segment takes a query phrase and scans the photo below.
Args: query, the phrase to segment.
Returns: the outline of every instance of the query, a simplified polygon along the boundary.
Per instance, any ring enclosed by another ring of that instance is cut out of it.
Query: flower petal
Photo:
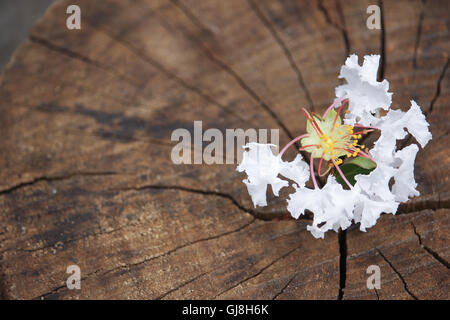
[[[421,194],[416,190],[417,184],[414,178],[414,162],[419,148],[416,144],[412,144],[395,153],[395,158],[402,162],[401,163],[395,175],[394,176],[395,182],[392,188],[392,192],[395,196],[395,200],[401,202],[407,201],[411,197],[415,196],[419,196]]]
[[[303,160],[300,154],[291,162],[286,162],[282,161],[280,156],[275,156],[272,152],[271,147],[276,146],[271,144],[248,143],[243,148],[247,150],[243,154],[242,162],[237,166],[237,171],[241,172],[245,171],[248,175],[248,179],[242,180],[246,185],[253,202],[254,206],[267,206],[266,198],[267,186],[271,185],[273,193],[278,196],[280,189],[289,185],[288,181],[280,179],[278,176],[280,174],[285,177],[294,181],[300,186],[304,186],[309,177],[308,171],[309,167]]]
[[[344,230],[350,226],[353,216],[353,209],[355,205],[355,194],[350,190],[344,190],[340,184],[336,182],[335,177],[330,175],[325,186],[321,189],[296,188],[296,192],[289,196],[287,209],[295,219],[304,214],[306,209],[310,210],[314,213],[313,224],[306,228],[317,238],[323,238],[325,232],[332,229],[336,231],[340,228]]]
[[[358,63],[358,56],[354,54],[348,57],[344,66],[342,66],[339,78],[345,78],[347,83],[336,88],[336,96],[341,97],[346,96],[349,100],[349,107],[350,113],[345,116],[345,123],[353,125],[356,121],[363,125],[370,125],[377,119],[373,115],[381,108],[386,110],[390,107],[392,100],[392,93],[388,93],[389,87],[389,83],[386,79],[381,82],[377,82],[377,74],[380,57],[379,55],[368,55],[364,56],[364,61],[362,67]]]

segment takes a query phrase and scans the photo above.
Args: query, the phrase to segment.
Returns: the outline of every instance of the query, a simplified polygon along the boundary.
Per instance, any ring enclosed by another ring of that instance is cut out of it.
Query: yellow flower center
[[[301,139],[302,149],[311,153],[313,158],[322,158],[326,161],[332,160],[336,160],[336,164],[342,163],[342,159],[338,159],[343,156],[352,157],[356,157],[360,150],[365,148],[363,146],[359,146],[357,140],[361,138],[361,134],[354,134],[354,127],[350,125],[343,125],[341,119],[335,110],[332,110],[323,118],[315,114],[306,114],[307,118],[307,130],[309,137]]]

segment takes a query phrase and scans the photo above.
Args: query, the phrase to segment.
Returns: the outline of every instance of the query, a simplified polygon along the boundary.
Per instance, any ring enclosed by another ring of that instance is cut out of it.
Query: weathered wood
[[[0,93],[0,167],[0,215],[1,291],[4,298],[20,299],[39,298],[77,299],[122,298],[167,299],[201,298],[298,299],[449,299],[449,187],[449,74],[449,1],[382,1],[384,30],[367,30],[366,23],[368,1],[276,1],[234,0],[76,1],[82,11],[82,30],[67,30],[65,9],[75,1],[56,2],[34,28],[28,40],[18,49],[1,76]],[[304,131],[305,122],[299,111],[302,106],[322,112],[333,98],[340,66],[349,53],[383,55],[382,75],[390,80],[395,107],[408,108],[411,96],[426,110],[434,138],[416,161],[416,178],[422,195],[401,206],[399,216],[383,215],[376,226],[364,234],[355,227],[340,235],[329,232],[322,241],[314,239],[306,230],[309,220],[287,220],[283,201],[271,198],[269,207],[255,210],[234,165],[174,165],[170,159],[172,130],[179,128],[192,129],[194,120],[202,120],[204,128],[280,128],[280,145]],[[81,266],[82,290],[66,289],[66,268],[73,263]],[[374,263],[382,269],[381,289],[374,291],[366,288],[366,268]]]

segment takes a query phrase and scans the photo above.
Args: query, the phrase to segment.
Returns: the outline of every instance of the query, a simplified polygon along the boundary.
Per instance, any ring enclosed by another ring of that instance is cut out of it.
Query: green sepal
[[[342,172],[346,178],[350,183],[350,184],[355,185],[356,182],[355,177],[356,175],[361,174],[367,175],[376,168],[376,163],[369,159],[361,157],[357,157],[341,165],[340,168]],[[337,182],[344,186],[347,185],[338,172],[337,171],[334,173]]]

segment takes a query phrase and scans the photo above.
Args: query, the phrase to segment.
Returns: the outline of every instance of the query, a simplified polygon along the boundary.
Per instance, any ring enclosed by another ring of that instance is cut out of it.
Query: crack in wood
[[[161,300],[167,296],[168,295],[180,289],[193,282],[211,272],[204,272],[185,282],[179,285],[163,294],[162,294],[154,299],[157,300]]]
[[[434,106],[434,105],[436,101],[440,95],[441,91],[441,84],[442,80],[443,80],[448,68],[450,60],[450,58],[447,58],[447,60],[441,72],[437,82],[435,94],[431,100],[429,109],[425,112],[426,117],[427,116],[432,113]]]
[[[195,244],[220,238],[235,233],[239,232],[243,230],[248,227],[256,221],[256,218],[253,219],[246,223],[236,229],[229,231],[216,235],[203,238],[190,242],[184,244],[176,247],[164,253],[148,258],[142,260],[134,263],[128,264],[111,269],[104,272],[99,276],[103,276],[121,269],[130,269],[131,267],[135,267],[146,263],[156,259],[170,255],[177,251],[187,247],[195,245]],[[99,273],[97,271],[93,273]]]
[[[426,2],[425,0],[422,0],[422,6],[421,11],[419,15],[418,24],[414,46],[414,50],[413,57],[412,65],[414,70],[417,69],[417,58],[418,48],[420,43],[422,31],[422,26],[424,18],[424,6]]]
[[[145,185],[137,187],[131,187],[116,189],[111,189],[111,191],[127,191],[131,190],[138,191],[152,189],[158,189],[177,190],[207,195],[212,195],[221,197],[230,200],[235,206],[259,220],[267,221],[271,221],[279,219],[286,219],[290,217],[290,215],[287,211],[273,212],[265,213],[267,212],[262,212],[252,209],[247,208],[242,205],[232,196],[226,193],[218,191],[197,189],[174,185]],[[304,220],[311,220],[310,216],[303,216],[299,219]]]
[[[220,296],[246,282],[258,276],[267,269],[279,261],[283,260],[285,258],[295,251],[302,247],[302,245],[300,245],[290,250],[286,253],[266,265],[257,272],[254,274],[240,281],[236,284],[229,288],[221,292],[214,297],[213,300],[218,298]]]
[[[435,93],[430,103],[429,109],[423,112],[426,117],[427,117],[432,113],[434,106],[435,103],[439,97],[441,92],[441,83],[444,78],[448,68],[450,60],[450,58],[447,58],[447,60],[443,67],[441,72],[437,81]],[[411,140],[414,139],[411,134],[410,134],[406,140],[402,143],[400,148],[403,148],[410,143]]]
[[[430,248],[423,244],[422,239],[420,235],[417,231],[416,227],[412,221],[411,220],[411,224],[415,235],[417,236],[419,244],[424,250],[436,260],[443,265],[448,269],[450,269],[450,265],[448,261],[447,261],[443,258],[436,252]]]
[[[339,253],[340,257],[339,262],[339,287],[337,300],[342,300],[344,295],[345,286],[346,286],[347,264],[347,243],[346,230],[340,230],[338,235]]]
[[[400,204],[397,211],[397,215],[404,214],[426,210],[450,209],[449,203],[450,201],[448,198],[447,193],[442,194],[438,193],[436,194],[431,194],[419,197],[420,198],[414,198]],[[442,196],[443,194],[445,198],[443,200]]]
[[[90,26],[94,29],[120,44],[146,63],[160,71],[163,74],[177,83],[184,88],[190,91],[195,93],[206,101],[219,108],[224,110],[228,112],[242,121],[248,122],[248,119],[246,119],[229,107],[220,103],[197,87],[190,84],[186,81],[176,74],[172,72],[152,57],[129,42],[123,39],[117,37],[101,26],[87,19],[85,19]]]
[[[310,110],[313,112],[315,111],[314,104],[311,96],[304,80],[302,73],[299,68],[295,61],[292,53],[268,18],[266,17],[256,3],[252,0],[247,0],[250,7],[254,12],[262,23],[269,31],[279,46],[282,50],[288,61],[291,67],[296,74],[298,82],[301,88],[304,92],[307,100],[310,106]]]
[[[172,4],[179,8],[185,15],[190,20],[196,25],[198,29],[204,32],[210,36],[214,35],[213,34],[212,31],[208,27],[203,24],[201,20],[197,18],[197,17],[187,6],[182,3],[182,1],[176,0],[169,0]]]
[[[0,254],[2,254],[15,251],[18,252],[28,252],[28,253],[40,251],[53,248],[53,249],[57,249],[59,248],[58,244],[65,245],[85,239],[91,237],[95,237],[104,235],[109,234],[111,234],[124,229],[127,227],[133,225],[131,224],[126,224],[121,226],[117,228],[106,231],[95,232],[82,235],[82,236],[70,239],[58,241],[50,245],[43,246],[36,248],[31,249],[21,248],[12,248],[2,251],[0,251]]]
[[[377,299],[377,300],[381,300],[380,299],[378,292],[376,288],[374,288],[374,291],[376,295]]]
[[[331,20],[331,18],[328,11],[325,7],[323,3],[323,0],[319,0],[318,5],[319,11],[324,15],[326,22],[338,30],[341,34],[342,38],[344,42],[345,52],[345,59],[349,56],[351,47],[349,38],[347,30],[345,23],[345,18],[343,12],[342,7],[339,0],[335,0],[336,4],[337,11],[342,21],[342,26]]]
[[[275,294],[273,298],[272,299],[272,300],[276,300],[280,295],[284,293],[284,292],[289,286],[294,279],[298,274],[298,272],[294,274],[287,282],[277,294]]]
[[[383,0],[378,0],[378,5],[380,9],[380,22],[381,26],[380,35],[380,64],[378,76],[378,81],[382,81],[383,80],[385,75],[386,59],[386,53],[385,49],[386,45],[385,26],[383,2]]]
[[[209,48],[203,44],[203,42],[192,34],[188,34],[185,30],[181,30],[186,37],[191,39],[197,43],[203,50],[208,58],[214,63],[220,67],[231,76],[232,76],[239,85],[245,91],[256,101],[259,106],[263,108],[268,115],[278,124],[288,137],[289,139],[293,140],[294,136],[293,135],[284,123],[276,114],[245,82],[233,69],[211,52]],[[307,99],[311,106],[311,110],[314,111],[314,106],[300,71],[296,65],[290,52],[269,22],[267,21],[268,24],[266,25],[269,29],[274,31],[276,35],[275,39],[281,41],[281,43],[277,42],[282,48],[289,61],[296,72],[299,81],[306,95]],[[172,3],[180,9],[186,17],[192,21],[194,25],[203,30],[203,25],[193,12],[189,10],[186,6],[181,6],[181,3],[177,0],[171,0]],[[309,161],[309,154],[305,151],[299,151],[308,163]],[[316,172],[315,175],[321,185],[323,184],[320,179],[320,178]],[[295,145],[298,150],[301,146],[296,141]],[[261,17],[257,16],[261,19],[265,19],[265,16]],[[264,20],[262,20],[262,21],[264,25]]]
[[[127,269],[128,270],[134,267],[144,264],[153,260],[167,256],[172,254],[177,251],[182,249],[196,244],[202,242],[217,239],[234,233],[239,232],[246,228],[256,221],[256,218],[253,218],[252,220],[244,224],[236,229],[213,236],[208,237],[195,240],[176,247],[159,255],[148,258],[143,259],[137,262],[129,264],[125,264],[105,271],[101,273],[101,269],[92,272],[81,278],[81,281],[87,280],[94,275],[101,277],[119,270]],[[63,285],[53,289],[50,291],[39,296],[33,299],[42,299],[49,295],[54,294],[67,286]]]
[[[30,300],[44,300],[49,296],[55,294],[57,294],[61,289],[66,288],[67,288],[67,286],[66,284],[55,288],[48,292],[33,298]],[[81,280],[83,280],[82,277]]]
[[[202,41],[191,34],[187,34],[185,30],[182,30],[185,36],[187,35],[197,43],[202,49],[205,54],[211,61],[217,65],[234,79],[243,90],[276,122],[290,139],[294,139],[294,137],[282,120],[281,120],[268,104],[264,102],[262,98],[248,85],[238,73],[221,59],[214,54]],[[194,16],[196,21],[200,21],[192,12],[188,15],[185,11],[180,9],[191,22]],[[194,26],[198,23],[193,22]],[[176,7],[176,2],[174,4]]]
[[[409,289],[405,280],[401,274],[400,273],[386,257],[381,251],[381,250],[377,248],[376,250],[385,261],[396,274],[403,284],[403,286],[406,292],[415,300],[419,300]]]
[[[140,85],[136,83],[133,78],[130,78],[123,74],[115,70],[110,67],[105,65],[98,61],[92,59],[84,55],[61,46],[55,44],[45,39],[32,34],[29,37],[31,42],[41,45],[49,50],[56,52],[73,59],[86,63],[102,70],[108,73],[118,77],[125,80],[133,86],[138,87]]]
[[[76,172],[64,175],[50,176],[41,176],[33,179],[29,181],[19,183],[10,187],[0,190],[0,195],[9,194],[19,189],[39,183],[44,181],[49,183],[50,182],[61,181],[74,178],[75,177],[84,177],[118,175],[126,175],[122,173],[112,171],[96,172],[92,172],[86,171],[88,172]]]

